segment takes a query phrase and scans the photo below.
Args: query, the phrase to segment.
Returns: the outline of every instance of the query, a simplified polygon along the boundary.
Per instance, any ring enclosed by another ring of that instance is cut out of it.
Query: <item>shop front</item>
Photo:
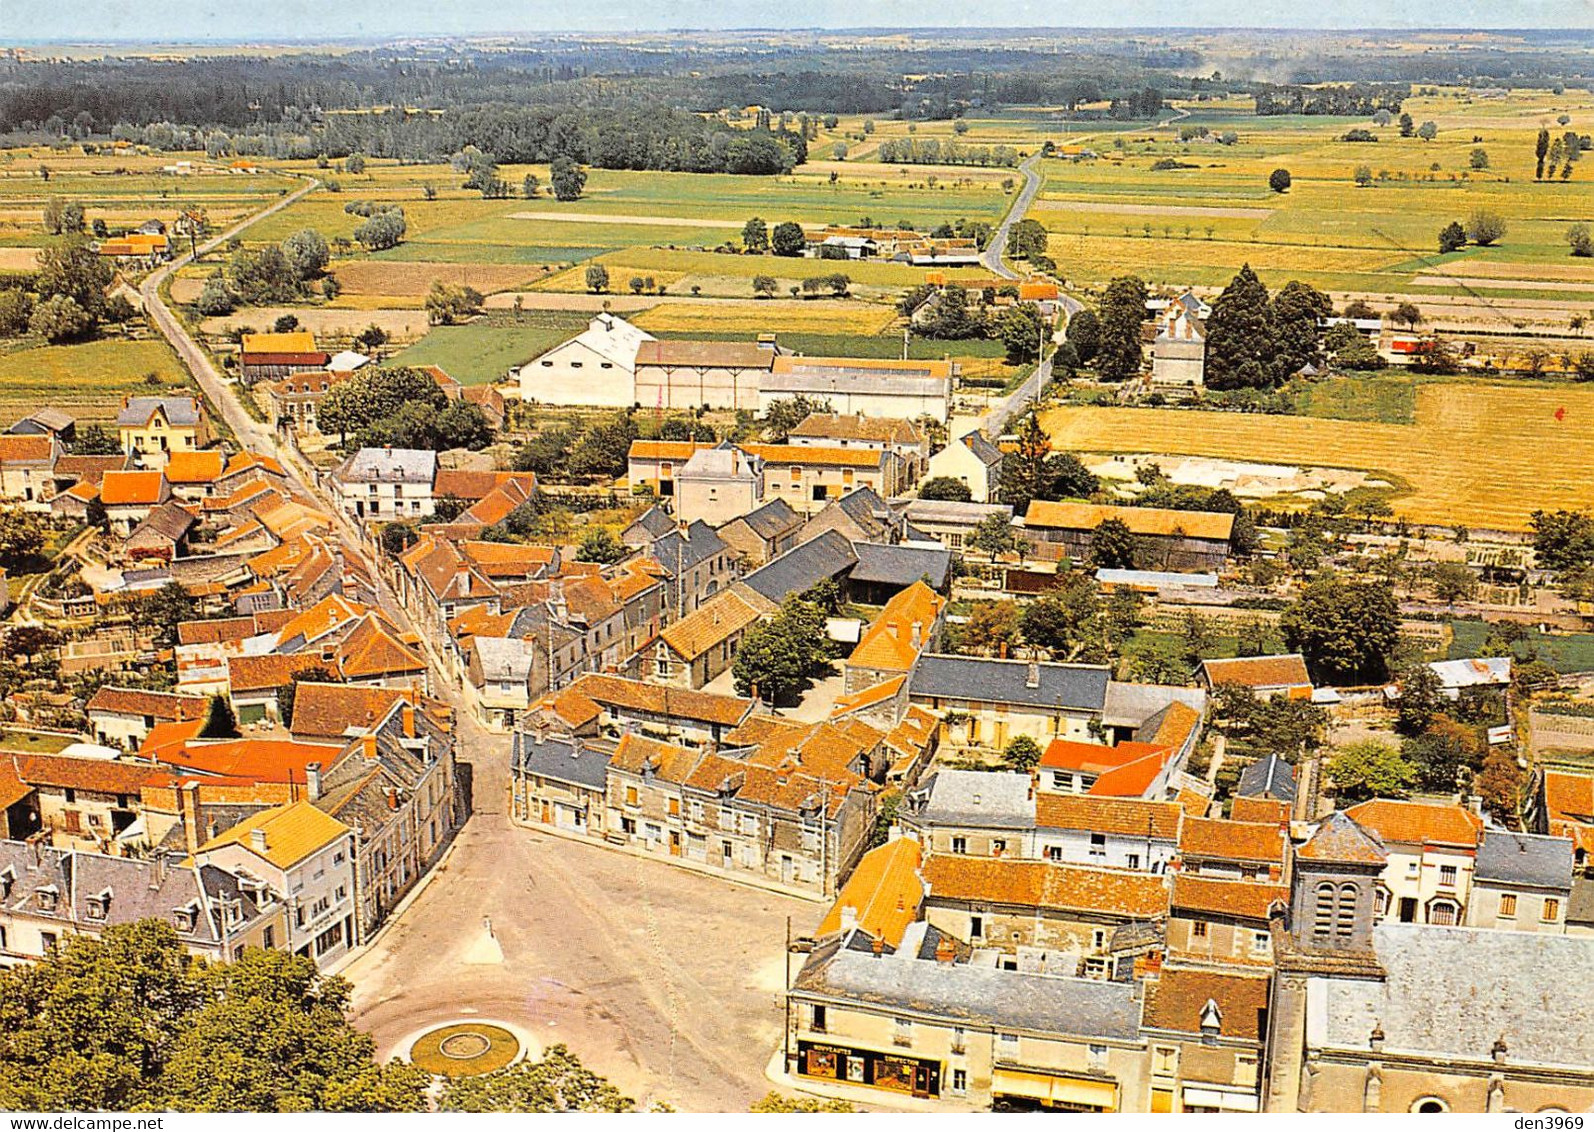
[[[941,1063],[899,1054],[799,1041],[798,1074],[810,1078],[870,1086],[922,1098],[938,1098],[941,1090]]]
[[[1259,1099],[1255,1091],[1204,1084],[1198,1086],[1186,1085],[1182,1088],[1181,1097],[1182,1112],[1190,1113],[1259,1112]]]
[[[1118,1110],[1117,1083],[1109,1079],[1071,1076],[1027,1069],[997,1067],[993,1072],[991,1087],[993,1107],[1081,1112],[1114,1112]]]

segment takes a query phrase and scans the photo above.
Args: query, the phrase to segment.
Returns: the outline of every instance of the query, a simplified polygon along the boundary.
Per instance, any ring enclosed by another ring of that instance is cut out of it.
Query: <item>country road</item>
[[[1040,155],[1038,151],[1025,160],[1019,167],[1025,178],[1025,183],[993,235],[981,257],[982,265],[995,274],[1005,279],[1017,279],[1019,275],[1004,264],[1002,258],[1012,227],[1024,217],[1039,189],[1042,180],[1037,170]]]
[[[145,311],[177,352],[211,403],[233,430],[243,447],[263,451],[273,451],[277,444],[272,430],[254,419],[237,400],[229,384],[216,370],[207,356],[165,304],[160,294],[160,286],[179,268],[191,261],[193,255],[183,255],[151,273],[138,288]],[[201,255],[213,250],[259,221],[289,206],[319,187],[320,182],[312,179],[309,183],[210,239],[198,248]]]

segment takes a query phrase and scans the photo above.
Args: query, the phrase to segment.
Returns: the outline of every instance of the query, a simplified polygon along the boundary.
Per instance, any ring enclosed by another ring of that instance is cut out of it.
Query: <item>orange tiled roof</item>
[[[906,672],[912,669],[947,601],[919,580],[892,597],[880,614],[865,630],[846,663],[850,667]],[[920,640],[917,647],[913,642],[914,626],[919,628]]]
[[[858,440],[880,443],[915,445],[921,443],[923,438],[912,422],[899,418],[870,417],[858,414],[812,413],[789,433],[794,437]]]
[[[1594,855],[1594,776],[1546,769],[1543,776],[1543,789],[1550,833],[1571,838],[1576,847],[1583,849],[1586,854]]]
[[[212,482],[220,476],[225,466],[225,455],[218,449],[174,452],[170,454],[164,471],[169,483],[203,484]]]
[[[615,769],[640,775],[646,767],[658,778],[665,782],[683,783],[696,766],[699,753],[689,749],[627,733],[623,735],[611,759],[610,765]]]
[[[1268,1008],[1269,980],[1266,976],[1233,974],[1165,965],[1157,978],[1146,980],[1143,1023],[1147,1028],[1194,1035],[1202,1033],[1201,1021],[1208,1002],[1216,1003],[1221,1020],[1219,1034],[1224,1037],[1255,1041],[1263,1037],[1263,1022]]]
[[[106,471],[101,482],[101,499],[106,506],[155,504],[161,501],[165,479],[160,471]]]
[[[396,636],[373,613],[368,613],[338,647],[339,667],[346,679],[358,679],[364,677],[394,675],[426,671],[426,663],[416,650]]]
[[[296,675],[314,668],[329,667],[317,653],[300,653],[288,655],[272,654],[256,656],[232,656],[227,658],[228,682],[232,692],[258,692],[283,687],[293,682]]]
[[[1243,796],[1232,798],[1230,817],[1234,822],[1267,822],[1276,823],[1290,821],[1292,806],[1287,802],[1264,798]]]
[[[1174,755],[1174,751],[1169,748],[1159,748],[1152,753],[1103,772],[1091,785],[1087,792],[1090,796],[1114,798],[1140,798],[1145,796]]]
[[[0,434],[0,464],[48,462],[54,454],[56,444],[50,435]]]
[[[1039,764],[1042,768],[1075,770],[1099,774],[1103,772],[1163,751],[1164,747],[1159,745],[1127,741],[1111,746],[1103,744],[1061,739],[1054,739],[1045,750]]]
[[[1270,908],[1276,903],[1288,906],[1289,890],[1286,885],[1255,881],[1215,878],[1174,872],[1170,906],[1176,914],[1190,911],[1258,921],[1267,921]]]
[[[202,718],[208,713],[208,697],[165,692],[157,692],[108,686],[98,688],[86,705],[86,712],[102,711],[110,713],[152,717],[157,720],[173,720]]]
[[[1454,804],[1374,799],[1349,808],[1346,812],[1357,824],[1376,833],[1386,843],[1451,846],[1475,849],[1483,827],[1482,818],[1465,807]]]
[[[1173,803],[1133,799],[1036,793],[1036,825],[1043,828],[1078,829],[1106,833],[1146,836],[1172,841],[1177,839],[1182,813],[1180,807]]]
[[[1136,871],[1093,868],[1040,861],[937,854],[924,863],[923,876],[929,886],[931,898],[1061,910],[1088,910],[1134,918],[1150,918],[1166,912],[1168,898],[1164,877]]]
[[[677,654],[690,660],[702,655],[713,647],[741,632],[760,618],[763,612],[734,590],[724,590],[712,597],[695,611],[661,631],[660,637]]]
[[[1077,502],[1033,500],[1025,516],[1025,526],[1032,529],[1045,528],[1073,530],[1094,530],[1108,519],[1118,519],[1134,534],[1145,536],[1171,536],[1181,533],[1184,537],[1212,540],[1227,540],[1232,532],[1234,516],[1228,513],[1185,511],[1148,507],[1101,505]]]
[[[9,757],[17,777],[24,783],[34,787],[45,786],[108,794],[138,794],[143,786],[170,786],[174,780],[169,773],[147,764],[57,755],[18,755]]]
[[[779,467],[804,465],[846,467],[874,470],[880,469],[891,456],[887,449],[761,444],[742,444],[741,448],[748,453],[762,458],[767,464]]]
[[[563,691],[584,696],[595,704],[643,711],[653,714],[735,727],[746,718],[753,705],[749,699],[646,683],[602,674],[589,674],[581,677]]]
[[[376,726],[387,717],[397,703],[406,698],[406,693],[396,689],[316,682],[305,682],[298,685],[289,730],[297,737],[343,737],[353,730],[365,730]]]
[[[889,701],[899,694],[906,680],[906,676],[899,676],[867,687],[858,692],[837,697],[830,714],[831,720]]]
[[[860,860],[819,926],[817,934],[822,938],[843,929],[843,909],[850,908],[858,926],[870,936],[894,948],[899,946],[906,928],[916,920],[925,888],[918,874],[921,852],[918,842],[908,838],[899,837],[866,853]]]
[[[632,442],[628,454],[628,459],[687,461],[697,450],[712,447],[711,444],[687,441],[643,440],[639,439]]]
[[[194,742],[162,751],[158,757],[165,763],[185,769],[254,781],[306,783],[305,766],[318,761],[328,768],[342,752],[342,744],[309,743],[288,739],[245,738],[215,742]]]
[[[1309,687],[1312,682],[1301,654],[1283,654],[1285,655],[1206,660],[1202,663],[1212,685],[1237,684],[1254,688]]]
[[[1182,826],[1180,841],[1181,854],[1193,857],[1243,861],[1283,862],[1285,836],[1279,825],[1228,820],[1186,817]]]

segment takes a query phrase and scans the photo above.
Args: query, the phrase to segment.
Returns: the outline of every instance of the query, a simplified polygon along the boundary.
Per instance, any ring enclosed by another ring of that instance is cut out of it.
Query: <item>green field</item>
[[[1581,672],[1594,671],[1594,633],[1546,634],[1535,628],[1529,630],[1527,642],[1536,651],[1539,658],[1549,664],[1558,672]],[[1489,630],[1485,622],[1471,620],[1452,621],[1453,638],[1448,654],[1450,660],[1477,657]]]
[[[919,169],[871,164],[848,165],[832,184],[829,174],[801,167],[790,176],[763,177],[591,169],[582,199],[560,203],[544,192],[535,199],[488,200],[460,187],[461,175],[443,165],[399,165],[371,162],[364,176],[339,175],[302,163],[292,168],[340,183],[340,192],[318,192],[249,230],[249,241],[279,240],[305,227],[315,227],[329,238],[350,237],[362,219],[343,210],[353,200],[392,201],[404,207],[408,228],[404,244],[379,254],[385,260],[542,264],[575,263],[614,252],[629,267],[642,250],[667,255],[674,249],[709,249],[739,237],[744,221],[762,216],[770,227],[787,219],[806,224],[855,223],[866,217],[880,224],[909,223],[923,231],[963,217],[995,220],[1010,200],[999,181],[943,173],[932,178]],[[547,183],[547,167],[505,166],[500,173],[516,189],[529,171]],[[917,273],[897,266],[889,282],[917,280]],[[427,185],[436,199],[425,199]]]
[[[1437,277],[1438,270],[1465,277],[1486,276],[1502,285],[1482,289],[1489,299],[1594,299],[1594,264],[1570,259],[1564,235],[1570,220],[1594,213],[1594,162],[1580,161],[1569,181],[1533,182],[1536,130],[1588,132],[1594,125],[1594,98],[1587,92],[1520,91],[1500,100],[1475,100],[1461,91],[1446,90],[1433,97],[1411,97],[1404,106],[1416,121],[1434,120],[1440,132],[1432,141],[1401,137],[1395,125],[1376,127],[1369,118],[1257,117],[1243,110],[1190,107],[1193,114],[1170,127],[1136,133],[1120,148],[1097,138],[1098,159],[1047,161],[1045,188],[1030,213],[1052,232],[1051,253],[1068,277],[1094,282],[1127,272],[1167,285],[1221,285],[1246,261],[1273,287],[1297,277],[1325,289],[1383,294],[1406,291],[1466,295],[1465,286]],[[1438,256],[1435,236],[1442,226],[1483,207],[1506,218],[1509,230],[1497,245]],[[1288,168],[1293,182],[1287,193],[1272,193],[1266,181],[1274,168]],[[1210,140],[1179,141],[1178,127],[1209,127]],[[1379,141],[1362,143],[1340,140],[1350,127],[1370,129]],[[1375,184],[1357,188],[1352,174],[1367,164]],[[1488,153],[1488,169],[1470,168],[1474,148]],[[1154,163],[1171,158],[1194,168],[1155,170]],[[1214,138],[1229,129],[1240,135],[1236,145],[1222,146]]]
[[[517,366],[581,331],[587,324],[587,317],[579,312],[527,311],[519,323],[510,318],[494,318],[460,326],[436,327],[417,343],[395,356],[394,363],[401,365],[438,365],[464,384],[482,384],[500,381],[511,367]]]
[[[125,395],[154,393],[176,389],[192,392],[187,376],[176,357],[163,340],[133,341],[110,338],[72,345],[56,346],[31,345],[28,341],[10,340],[11,349],[0,352],[0,423],[7,424],[47,404],[70,413],[80,421],[105,423],[114,420]],[[160,383],[152,386],[146,377],[155,373]]]

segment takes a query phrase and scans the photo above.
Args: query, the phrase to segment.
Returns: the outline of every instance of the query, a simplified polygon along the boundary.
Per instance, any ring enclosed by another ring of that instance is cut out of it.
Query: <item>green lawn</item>
[[[1287,390],[1294,400],[1296,411],[1299,415],[1343,420],[1409,424],[1414,421],[1416,381],[1402,376],[1347,375],[1309,383],[1301,382]]]
[[[59,752],[78,740],[75,736],[35,733],[8,728],[0,730],[0,750],[11,752],[36,753],[51,754]]]
[[[503,379],[510,368],[519,365],[580,332],[587,325],[588,317],[581,312],[527,311],[519,323],[511,317],[494,318],[460,326],[435,327],[423,339],[394,357],[394,363],[401,365],[438,365],[464,384],[485,384]]]
[[[125,394],[171,392],[175,386],[188,393],[192,390],[185,372],[165,341],[106,338],[72,345],[44,346],[30,340],[11,340],[0,346],[0,423],[6,424],[46,404],[65,410],[82,421],[105,423],[114,419]],[[151,386],[146,377],[155,374],[159,383]]]
[[[1536,629],[1530,629],[1527,642],[1536,649],[1539,657],[1559,672],[1577,672],[1594,670],[1594,633],[1545,634]],[[1451,623],[1454,636],[1448,653],[1450,659],[1472,658],[1478,656],[1489,628],[1484,622],[1472,620],[1458,620]]]

